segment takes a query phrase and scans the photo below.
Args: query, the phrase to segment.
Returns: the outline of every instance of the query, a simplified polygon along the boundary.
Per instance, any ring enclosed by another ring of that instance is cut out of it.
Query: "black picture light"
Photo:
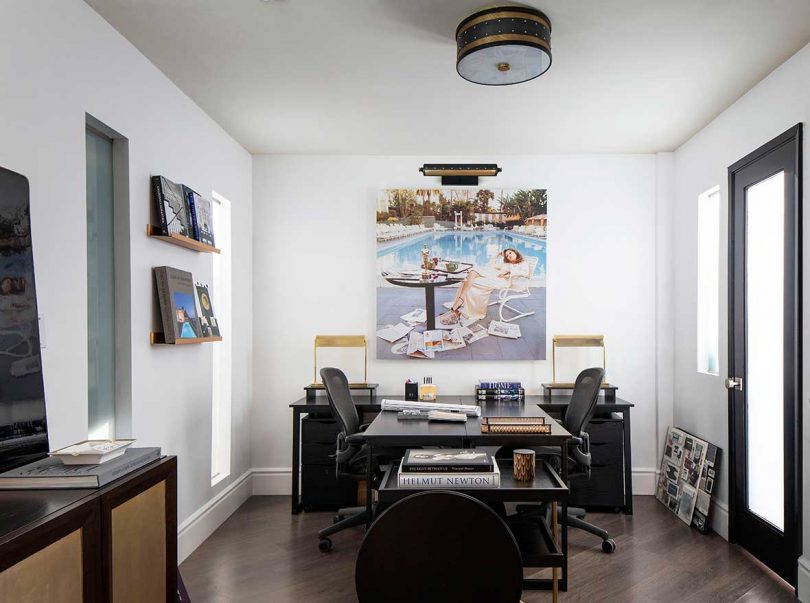
[[[442,185],[477,185],[479,176],[485,176],[494,177],[503,170],[495,164],[425,164],[418,170],[425,176],[438,176],[442,178]]]

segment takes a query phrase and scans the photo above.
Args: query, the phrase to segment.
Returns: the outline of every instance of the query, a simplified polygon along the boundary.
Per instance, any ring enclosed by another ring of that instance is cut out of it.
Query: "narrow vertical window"
[[[221,250],[221,254],[212,254],[213,262],[211,295],[214,312],[217,319],[223,340],[213,345],[212,422],[212,443],[211,484],[215,484],[228,476],[231,469],[231,403],[232,345],[231,294],[231,207],[229,201],[213,191],[213,226],[216,246]]]
[[[113,141],[102,133],[88,126],[86,130],[87,243],[87,299],[88,367],[88,434],[91,439],[106,439],[115,437],[115,274],[114,229],[113,160]]]
[[[713,375],[719,375],[719,285],[720,205],[719,187],[715,187],[698,196],[697,285],[697,371]]]

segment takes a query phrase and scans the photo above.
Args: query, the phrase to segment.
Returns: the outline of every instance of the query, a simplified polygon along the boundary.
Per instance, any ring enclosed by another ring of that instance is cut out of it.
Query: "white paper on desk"
[[[399,322],[397,325],[389,325],[381,329],[376,332],[377,336],[391,343],[392,343],[400,339],[409,333],[413,328]]]

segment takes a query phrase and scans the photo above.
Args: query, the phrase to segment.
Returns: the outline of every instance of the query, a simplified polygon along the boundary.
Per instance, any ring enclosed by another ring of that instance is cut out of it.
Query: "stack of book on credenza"
[[[476,398],[480,404],[482,402],[499,402],[512,401],[521,402],[525,401],[525,390],[519,381],[485,381],[481,380],[476,386]]]
[[[148,448],[129,448],[122,455],[100,464],[65,465],[59,458],[52,456],[0,474],[0,489],[44,489],[99,488],[161,457],[161,450],[158,446]]]
[[[495,459],[486,451],[471,449],[408,449],[398,469],[398,487],[408,489],[448,489],[471,488],[498,488],[500,484],[500,473]]]
[[[544,417],[516,416],[506,416],[502,417],[485,417],[481,419],[481,433],[504,434],[551,434],[551,424],[545,422]]]

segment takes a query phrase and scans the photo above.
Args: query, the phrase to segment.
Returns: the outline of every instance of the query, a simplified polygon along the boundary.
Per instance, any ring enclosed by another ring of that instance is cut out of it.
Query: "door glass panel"
[[[782,531],[784,530],[783,390],[784,236],[784,172],[780,172],[751,186],[746,189],[746,247],[745,251],[746,271],[746,337],[747,373],[744,380],[746,403],[747,489],[746,496],[749,510]]]
[[[112,141],[87,130],[86,135],[87,230],[88,362],[88,434],[90,439],[105,439],[114,437],[115,387],[115,324],[114,273],[113,152]]]

